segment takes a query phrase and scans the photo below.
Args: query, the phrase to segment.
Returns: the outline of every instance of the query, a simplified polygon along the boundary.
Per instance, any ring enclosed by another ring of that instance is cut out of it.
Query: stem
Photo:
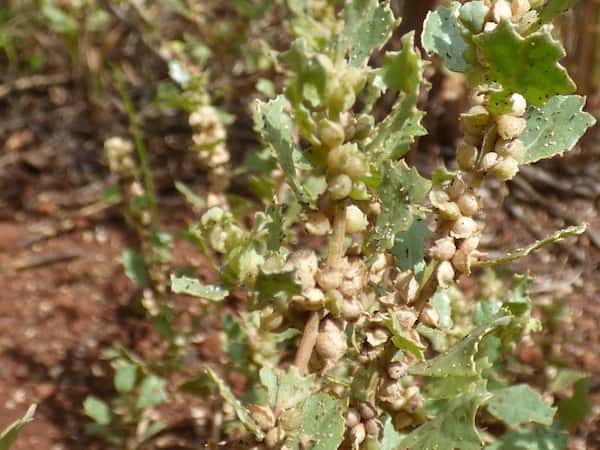
[[[158,223],[158,215],[156,193],[151,168],[149,162],[147,149],[142,136],[142,133],[138,125],[135,109],[126,89],[123,73],[116,67],[113,71],[117,83],[117,87],[123,101],[126,110],[130,125],[130,130],[134,139],[136,151],[138,155],[148,202],[148,208],[150,212],[152,224],[152,228],[156,230]]]
[[[329,240],[328,257],[327,263],[331,268],[338,266],[344,255],[345,224],[345,209],[342,205],[337,205],[335,211],[332,233]]]
[[[306,322],[302,337],[295,357],[295,364],[299,371],[300,375],[305,376],[308,372],[308,365],[317,340],[319,324],[319,317],[318,312],[311,312],[308,321]]]

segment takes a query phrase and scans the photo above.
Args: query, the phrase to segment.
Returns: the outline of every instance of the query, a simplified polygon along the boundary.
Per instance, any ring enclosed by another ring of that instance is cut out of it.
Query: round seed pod
[[[523,15],[528,12],[531,8],[531,4],[530,4],[529,0],[512,0],[511,8],[513,17],[514,16],[519,17]]]
[[[386,343],[389,339],[390,335],[384,328],[374,327],[365,332],[366,337],[366,341],[373,347],[377,347]]]
[[[324,319],[325,324],[322,324],[322,331],[320,331],[317,337],[315,348],[318,355],[327,363],[335,363],[341,359],[346,352],[347,348],[346,336],[343,331],[339,329],[337,325],[329,325],[329,323],[333,323],[333,321],[329,319]]]
[[[393,380],[398,380],[405,376],[408,373],[409,367],[408,365],[400,362],[393,362],[388,366],[387,371],[388,376]]]
[[[358,411],[354,408],[349,408],[349,409],[346,415],[345,423],[346,427],[351,428],[355,426],[359,423],[361,422],[361,417]]]
[[[464,251],[463,249],[459,249],[456,253],[452,260],[452,264],[454,268],[460,272],[464,273],[468,275],[471,273],[470,269],[473,257],[472,259],[469,252]]]
[[[411,271],[405,271],[407,272],[400,273],[396,281],[395,285],[398,290],[398,294],[404,303],[408,304],[412,303],[415,299],[419,288],[419,285]]]
[[[374,126],[374,118],[370,115],[365,114],[360,116],[357,120],[355,128],[355,133],[353,138],[357,140],[362,140],[369,136]]]
[[[451,231],[452,236],[458,239],[464,239],[470,237],[477,232],[477,224],[472,218],[468,217],[460,217],[454,224]]]
[[[525,114],[527,107],[527,103],[525,98],[521,94],[515,93],[509,97],[509,101],[511,105],[511,110],[510,114],[517,117],[521,117]],[[528,3],[528,0],[516,0],[520,2],[524,1]]]
[[[461,121],[465,132],[471,134],[480,134],[485,128],[488,124],[490,120],[490,114],[488,110],[482,105],[475,105],[466,112],[461,115]]]
[[[365,430],[368,435],[374,436],[378,436],[380,432],[380,423],[377,419],[373,418],[368,420],[365,423]]]
[[[366,432],[364,423],[359,423],[350,429],[350,438],[353,445],[356,449],[366,438]]]
[[[305,228],[309,234],[317,236],[322,236],[327,234],[331,229],[330,222],[328,218],[324,213],[320,212],[309,212],[307,215],[307,219],[305,224]]]
[[[352,179],[348,175],[344,174],[340,174],[331,179],[328,183],[328,190],[331,196],[335,200],[340,200],[345,198],[351,194],[352,188]]]
[[[478,153],[478,149],[473,145],[462,142],[457,146],[456,156],[459,167],[463,170],[468,171],[474,168],[477,161]]]
[[[363,309],[362,305],[357,299],[353,298],[354,299],[344,299],[341,303],[341,315],[344,320],[351,322],[355,322],[359,318],[362,313]]]
[[[317,271],[315,277],[316,281],[321,288],[327,291],[338,288],[341,284],[343,280],[343,273],[339,268],[333,268],[326,266]]]
[[[496,0],[492,8],[492,17],[495,22],[498,23],[503,20],[509,20],[512,16],[512,12],[511,5],[505,0]]]
[[[498,162],[491,170],[491,172],[496,178],[500,180],[507,181],[513,178],[517,174],[519,169],[519,165],[517,160],[511,157],[506,157]]]
[[[498,157],[497,153],[493,152],[489,152],[484,155],[483,156],[480,163],[480,169],[485,172],[486,172],[492,168],[497,161]]]
[[[524,118],[520,117],[516,117],[512,115],[508,114],[504,114],[497,118],[497,130],[498,134],[502,139],[507,140],[511,140],[517,138],[522,134],[526,127],[527,122]]]
[[[324,145],[329,148],[334,148],[340,146],[344,141],[345,137],[344,133],[344,129],[341,124],[332,121],[328,119],[322,119],[319,123],[319,138]]]
[[[356,205],[350,205],[346,207],[345,215],[346,229],[346,234],[351,234],[362,231],[366,229],[368,225],[368,221],[366,216]]]
[[[474,251],[478,248],[480,240],[479,236],[471,236],[463,241],[460,246],[460,249],[466,253],[470,253]]]
[[[347,144],[333,148],[328,152],[327,157],[327,162],[328,168],[332,171],[337,172],[341,171],[342,168],[345,161],[348,149],[348,144]]]
[[[479,208],[479,203],[476,196],[471,193],[464,193],[458,198],[457,203],[460,209],[461,213],[465,216],[472,216],[476,214]]]
[[[440,217],[446,220],[450,221],[457,220],[461,215],[460,208],[455,202],[451,202],[451,201],[446,203],[439,206],[438,208]]]
[[[294,278],[297,283],[300,284],[303,290],[315,287],[315,275],[318,269],[318,259],[316,254],[314,251],[307,249],[301,249],[290,254],[285,265],[285,269],[295,269]]]
[[[358,406],[358,410],[362,419],[366,420],[371,419],[376,417],[376,413],[375,408],[368,403],[364,402],[361,402]]]
[[[465,181],[460,177],[455,177],[448,189],[449,196],[452,200],[456,201],[460,195],[464,193],[467,187]]]
[[[524,156],[525,151],[525,147],[523,143],[520,139],[515,139],[510,141],[502,140],[498,140],[495,145],[495,150],[500,156],[505,157],[510,157],[514,158],[518,160]]]
[[[438,283],[442,288],[447,288],[454,279],[455,273],[454,269],[452,265],[449,261],[444,261],[438,266],[436,274]]]
[[[423,309],[420,316],[420,321],[424,324],[428,326],[433,328],[437,328],[439,324],[439,315],[436,309],[430,304],[426,304]]]
[[[446,261],[451,260],[456,250],[454,239],[450,237],[446,237],[436,240],[434,246],[430,250],[430,255],[435,259],[442,261]]]
[[[362,153],[357,153],[348,156],[343,165],[342,170],[346,174],[353,179],[361,178],[367,175],[368,169],[367,161]]]

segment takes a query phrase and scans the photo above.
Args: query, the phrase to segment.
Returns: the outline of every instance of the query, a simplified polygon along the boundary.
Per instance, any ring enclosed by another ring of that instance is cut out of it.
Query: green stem
[[[134,139],[136,151],[139,158],[148,205],[151,217],[151,224],[153,229],[156,230],[158,223],[158,213],[155,187],[152,173],[149,161],[147,149],[143,139],[142,133],[137,121],[137,116],[132,102],[127,91],[123,74],[117,67],[112,70],[117,83],[117,88],[125,106],[129,122],[130,131]]]

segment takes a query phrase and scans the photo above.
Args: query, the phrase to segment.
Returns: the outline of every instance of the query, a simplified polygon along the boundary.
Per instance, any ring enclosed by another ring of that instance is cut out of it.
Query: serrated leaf
[[[351,0],[344,9],[343,13],[344,27],[341,38],[341,48],[343,53],[347,53],[350,64],[355,67],[359,67],[365,65],[373,51],[382,47],[389,39],[396,24],[393,13],[387,1],[381,3],[377,0]]]
[[[429,54],[434,53],[438,54],[442,58],[449,69],[458,72],[466,72],[472,67],[465,59],[465,53],[470,47],[463,34],[466,30],[459,21],[460,7],[460,3],[454,2],[449,6],[440,6],[433,11],[429,12],[423,25],[422,42],[423,47]]]
[[[279,163],[286,176],[290,187],[298,197],[300,199],[305,199],[302,188],[296,169],[294,158],[294,153],[301,153],[301,150],[294,141],[293,136],[293,122],[288,113],[283,110],[287,107],[287,102],[283,96],[279,96],[272,100],[266,103],[259,101],[256,102],[256,112],[255,119],[256,125],[266,144],[270,145],[274,150],[277,155]]]
[[[483,337],[501,327],[508,325],[511,320],[511,315],[502,309],[491,321],[476,328],[464,338],[452,347],[445,353],[439,355],[429,360],[412,367],[410,373],[414,375],[419,375],[433,377],[469,377],[478,375],[478,371],[475,363],[475,358],[481,341]]]
[[[229,293],[228,290],[220,286],[214,285],[206,285],[202,283],[197,279],[184,276],[177,276],[171,273],[171,291],[176,294],[183,294],[212,301],[221,301],[226,298]]]
[[[121,260],[124,267],[126,276],[136,284],[143,288],[148,286],[149,281],[144,258],[140,252],[132,249],[128,249],[123,252]]]
[[[310,397],[314,389],[314,376],[302,377],[295,366],[291,366],[285,371],[274,368],[263,367],[259,372],[259,376],[262,384],[267,390],[269,402],[270,406],[280,411],[296,407]]]
[[[523,95],[529,103],[535,106],[543,106],[552,96],[570,94],[575,91],[575,85],[558,61],[565,56],[564,50],[548,31],[537,32],[524,38],[520,36],[511,23],[503,20],[493,31],[479,34],[473,37],[487,66],[487,76],[502,86],[502,92],[509,94],[517,92]]]
[[[485,447],[485,450],[566,450],[568,441],[568,433],[551,427],[537,426],[538,427],[520,429],[510,432],[504,435],[491,444]]]
[[[580,235],[587,229],[587,224],[576,226],[572,226],[558,231],[544,239],[535,242],[525,247],[512,251],[501,257],[488,260],[477,261],[472,265],[475,267],[488,267],[507,263],[525,256],[542,247],[562,240],[568,237]]]
[[[208,368],[205,373],[213,383],[217,386],[220,396],[233,408],[238,419],[258,440],[263,440],[264,435],[257,424],[246,409],[235,396],[227,385],[212,369]]]
[[[376,240],[380,242],[383,248],[390,248],[394,243],[394,239],[397,233],[408,230],[412,224],[415,207],[421,204],[426,197],[431,185],[428,180],[420,176],[415,167],[409,168],[404,161],[387,161],[382,164],[382,178],[379,190],[381,201],[381,213],[377,220],[374,236]]]
[[[540,23],[547,23],[551,22],[554,18],[564,13],[569,9],[573,7],[579,0],[548,0],[541,11],[539,19]]]
[[[112,414],[110,408],[108,404],[102,400],[96,397],[92,396],[87,396],[85,400],[83,405],[84,413],[98,424],[101,425],[107,425],[111,422]]]
[[[488,411],[494,416],[509,425],[514,426],[524,424],[530,422],[535,422],[544,425],[551,425],[557,408],[550,407],[544,400],[541,395],[526,384],[520,384],[497,390],[492,392],[493,396],[489,401],[487,407]]]
[[[285,272],[269,273],[261,271],[258,275],[254,288],[258,295],[259,302],[264,303],[273,302],[275,297],[282,297],[287,298],[301,292],[301,287],[294,281],[294,271]]]
[[[414,430],[403,440],[398,448],[414,450],[452,449],[469,450],[482,450],[482,441],[475,427],[475,416],[479,407],[486,398],[487,394],[484,390],[473,392],[448,401],[438,415],[432,420]]]
[[[154,375],[149,375],[144,378],[140,384],[138,397],[136,405],[141,409],[151,408],[162,403],[167,399],[166,389],[166,382],[164,379]]]
[[[345,421],[343,414],[347,406],[347,400],[337,399],[325,394],[316,394],[308,398],[302,406],[302,423],[298,429],[294,431],[295,437],[291,438],[286,441],[286,446],[292,449],[313,450],[326,450],[337,449],[342,444],[345,428]]]
[[[527,121],[527,126],[520,138],[525,146],[525,153],[520,162],[524,164],[529,164],[539,160],[560,155],[572,149],[588,128],[596,124],[596,119],[591,115],[582,111],[585,101],[584,97],[573,95],[569,96],[554,96],[544,105],[540,108],[530,107],[525,117]]]
[[[394,245],[390,251],[395,257],[396,265],[403,271],[412,270],[417,278],[419,279],[426,265],[424,258],[424,242],[432,233],[427,226],[425,221],[416,219],[407,231],[398,233],[395,238]]]
[[[558,415],[560,419],[560,423],[567,429],[572,430],[584,420],[593,410],[593,405],[589,396],[589,392],[591,384],[591,380],[588,376],[580,379],[573,384],[573,394],[571,397],[563,399],[559,402]]]
[[[0,434],[0,450],[8,450],[14,442],[22,428],[28,423],[32,421],[37,407],[35,404],[30,406],[23,416],[15,421],[10,425],[3,430]]]

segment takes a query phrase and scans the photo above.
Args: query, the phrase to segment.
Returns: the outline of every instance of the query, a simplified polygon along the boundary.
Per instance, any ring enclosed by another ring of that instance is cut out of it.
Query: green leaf
[[[438,289],[432,297],[430,301],[431,304],[435,309],[439,316],[439,327],[443,329],[448,329],[452,328],[453,324],[452,315],[452,310],[451,299],[447,289]]]
[[[274,273],[266,273],[262,271],[258,275],[254,288],[258,295],[258,300],[262,303],[272,303],[275,297],[282,297],[287,298],[293,295],[301,293],[301,287],[294,281],[294,271]]]
[[[567,450],[568,436],[566,432],[549,427],[538,426],[534,428],[529,428],[519,429],[506,434],[501,437],[493,443],[485,447],[486,450]]]
[[[487,75],[492,80],[502,85],[502,92],[508,95],[515,92],[522,94],[531,105],[542,106],[553,96],[557,95],[572,94],[575,90],[575,85],[568,75],[566,70],[557,61],[566,55],[564,50],[548,31],[537,32],[526,37],[521,37],[510,22],[502,21],[493,31],[480,34],[474,37],[488,68]]]
[[[550,407],[544,400],[541,395],[526,384],[520,384],[493,391],[493,396],[489,401],[487,408],[492,415],[509,425],[514,426],[524,424],[530,422],[535,422],[544,425],[551,425],[557,408]]]
[[[486,399],[487,393],[482,389],[450,400],[446,403],[440,413],[432,420],[414,430],[403,440],[398,448],[414,450],[452,449],[469,450],[481,450],[482,442],[475,427],[475,415],[482,402]]]
[[[231,390],[227,385],[211,368],[206,369],[206,374],[212,382],[216,385],[221,396],[234,410],[239,421],[259,440],[263,439],[264,435],[254,420],[238,399],[234,395]]]
[[[478,261],[473,264],[474,267],[488,267],[507,263],[525,256],[542,247],[562,240],[568,237],[580,235],[587,229],[587,224],[576,226],[572,226],[558,231],[544,239],[535,242],[525,247],[513,251],[501,257],[488,260]]]
[[[489,9],[484,2],[479,0],[477,1],[471,1],[462,5],[459,13],[461,22],[474,33],[478,33],[482,31]]]
[[[290,116],[284,110],[288,104],[283,96],[279,96],[272,100],[266,103],[259,101],[256,102],[256,109],[255,120],[257,128],[266,144],[270,145],[274,149],[282,169],[286,175],[289,185],[299,199],[305,199],[300,181],[296,170],[294,153],[301,153],[301,150],[294,141],[293,136],[293,122]]]
[[[525,153],[520,162],[524,164],[529,164],[547,158],[562,154],[572,149],[588,128],[596,124],[596,119],[591,115],[582,111],[585,101],[584,97],[573,95],[569,96],[554,96],[544,105],[540,108],[530,107],[526,113],[527,127],[520,138],[525,146]]]
[[[402,440],[407,436],[396,431],[393,425],[391,418],[387,416],[384,421],[383,436],[381,442],[381,446],[380,450],[397,450],[401,448],[400,445]]]
[[[228,290],[216,285],[204,285],[197,279],[184,276],[179,277],[171,273],[171,289],[174,294],[184,294],[213,301],[221,301],[226,298],[229,293]]]
[[[460,7],[460,3],[454,1],[449,7],[441,6],[434,10],[429,12],[423,25],[422,42],[423,47],[429,54],[434,53],[438,54],[444,61],[446,65],[450,70],[458,72],[466,72],[471,68],[471,64],[466,61],[465,57],[465,53],[470,47],[463,35],[466,30],[459,21]]]
[[[554,18],[564,13],[569,9],[573,7],[579,0],[548,0],[541,11],[539,19],[540,23],[547,23],[551,22]]]
[[[376,240],[381,242],[381,246],[386,249],[393,246],[395,237],[398,233],[408,230],[413,222],[413,217],[416,207],[422,203],[426,197],[431,185],[428,180],[420,176],[415,168],[409,168],[404,161],[385,161],[382,166],[383,174],[379,190],[381,201],[381,213],[377,220],[374,236]]]
[[[112,416],[110,408],[108,404],[102,400],[96,397],[92,396],[87,396],[84,402],[83,409],[84,407],[84,413],[98,424],[103,425],[108,425],[111,421]]]
[[[285,371],[274,368],[264,367],[260,370],[259,375],[262,384],[267,390],[268,397],[270,406],[277,410],[281,411],[295,407],[302,403],[310,397],[314,390],[315,386],[314,376],[310,376],[304,377],[299,374],[298,370],[295,366],[291,366]]]
[[[135,385],[137,376],[137,366],[133,364],[130,364],[121,360],[116,363],[114,379],[114,385],[116,390],[120,393],[126,393],[131,391]]]
[[[158,421],[151,421],[146,428],[141,428],[144,430],[142,435],[138,436],[138,440],[140,443],[145,441],[151,438],[165,429],[168,426],[164,422]]]
[[[144,409],[153,407],[162,403],[167,399],[166,389],[165,391],[166,383],[164,379],[154,375],[149,375],[144,378],[140,384],[139,389],[139,393],[136,405],[139,409]]]
[[[508,325],[511,320],[511,316],[506,311],[502,310],[491,321],[476,328],[463,339],[453,346],[448,351],[420,364],[413,366],[410,371],[411,374],[433,377],[469,377],[478,375],[479,373],[476,366],[475,359],[481,340],[490,333],[501,327]]]
[[[206,203],[204,199],[196,194],[193,190],[184,183],[179,181],[175,181],[175,187],[184,197],[191,205],[200,210],[204,209],[206,207]]]
[[[560,423],[567,429],[572,430],[578,425],[592,412],[593,406],[589,396],[589,392],[591,384],[591,380],[588,376],[580,379],[573,384],[573,394],[571,397],[563,399],[559,402],[558,415],[560,419]]]
[[[398,233],[395,238],[394,246],[392,247],[391,252],[395,257],[396,264],[402,271],[413,270],[415,276],[419,279],[426,265],[424,258],[424,242],[432,233],[427,226],[424,220],[416,219],[407,231]]]
[[[15,421],[0,433],[0,450],[8,450],[14,442],[22,428],[28,423],[32,421],[36,410],[36,404],[31,405],[23,416]]]
[[[286,446],[292,449],[313,450],[326,450],[337,449],[342,444],[345,428],[345,421],[343,414],[347,406],[347,400],[337,399],[325,394],[320,393],[309,397],[302,406],[302,423],[298,429],[293,431],[294,437],[286,441]]]
[[[373,51],[380,48],[388,41],[396,24],[393,13],[387,1],[381,3],[377,0],[351,0],[343,10],[344,27],[341,38],[341,50],[348,55],[350,64],[355,67],[365,66],[370,56]]]
[[[148,287],[149,283],[144,257],[140,252],[132,249],[128,249],[123,252],[121,261],[125,269],[125,273],[127,277],[142,288]]]

